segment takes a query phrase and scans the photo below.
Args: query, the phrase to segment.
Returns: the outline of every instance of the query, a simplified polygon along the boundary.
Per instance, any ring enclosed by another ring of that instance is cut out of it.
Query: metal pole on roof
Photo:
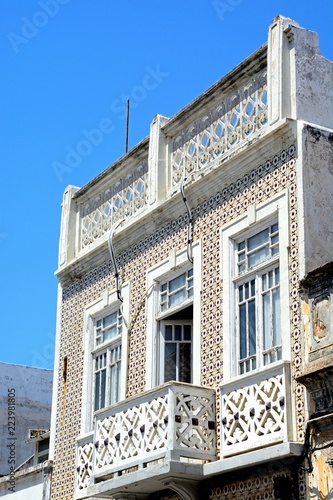
[[[128,144],[129,126],[129,118],[130,104],[130,100],[128,97],[127,102],[126,120],[126,132],[125,149],[125,153],[129,152],[128,151]]]

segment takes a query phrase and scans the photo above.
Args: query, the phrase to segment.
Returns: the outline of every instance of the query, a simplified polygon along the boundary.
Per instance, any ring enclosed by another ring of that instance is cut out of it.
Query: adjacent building
[[[333,490],[333,379],[332,375],[333,137],[333,64],[321,55],[317,34],[302,28],[290,19],[278,16],[269,27],[267,43],[172,118],[157,115],[152,121],[150,135],[84,187],[69,186],[64,194],[57,276],[59,283],[56,354],[51,435],[51,457],[54,461],[52,499],[134,499],[169,500],[290,499],[329,498]]]
[[[49,448],[53,371],[39,368],[4,363],[0,363],[0,420],[1,424],[0,441],[0,497],[15,500],[25,500],[30,496],[34,499],[46,500],[50,499],[52,464],[48,459]]]

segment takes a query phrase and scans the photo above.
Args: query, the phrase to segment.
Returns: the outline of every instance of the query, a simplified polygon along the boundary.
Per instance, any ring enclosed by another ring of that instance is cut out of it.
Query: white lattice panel
[[[167,396],[163,396],[148,402],[142,403],[127,409],[119,413],[114,414],[96,421],[96,441],[95,464],[96,470],[129,462],[132,462],[135,457],[142,458],[157,450],[166,449],[167,443],[167,430],[168,416],[167,407],[168,403]]]
[[[221,422],[222,444],[222,456],[226,456],[247,451],[268,445],[277,443],[288,439],[287,428],[289,397],[289,388],[287,391],[286,364],[279,364],[279,366],[268,371],[236,380],[234,389],[231,382],[221,388]]]
[[[122,172],[123,177],[118,179],[112,184],[91,199],[81,207],[81,247],[83,248],[90,244],[110,230],[113,224],[119,220],[131,216],[146,205],[147,201],[148,167],[148,162],[146,158],[128,172]]]
[[[93,448],[92,435],[90,441],[81,443],[77,450],[77,486],[79,490],[86,488],[90,483],[90,479],[92,475],[93,463]]]
[[[171,159],[172,173],[172,187],[178,184],[183,178],[200,171],[213,164],[215,160],[222,158],[227,152],[245,140],[249,138],[257,131],[268,123],[267,100],[267,73],[266,69],[252,77],[241,87],[223,98],[223,100],[190,125],[173,139]]]
[[[176,393],[175,420],[175,426],[176,440],[175,447],[179,450],[181,454],[184,454],[184,449],[187,449],[189,455],[191,455],[191,450],[195,450],[195,457],[205,459],[211,460],[216,457],[216,443],[215,420],[215,400],[209,395],[205,394],[195,395],[192,394]]]

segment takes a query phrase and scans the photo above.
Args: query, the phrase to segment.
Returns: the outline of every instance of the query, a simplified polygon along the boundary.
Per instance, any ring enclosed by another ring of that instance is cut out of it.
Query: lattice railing
[[[90,480],[92,476],[93,462],[93,432],[79,441],[77,448],[77,475],[76,473],[77,481],[77,488],[80,490],[85,488],[90,485]]]
[[[212,389],[208,389],[187,384],[173,383],[168,383],[153,390],[136,397],[131,398],[109,409],[99,413],[95,420],[94,433],[89,439],[78,440],[77,465],[77,489],[82,490],[88,486],[92,477],[96,474],[100,478],[123,472],[132,468],[136,470],[144,468],[147,464],[170,459],[177,460],[184,458],[191,460],[211,461],[216,459],[215,402],[215,393]]]
[[[173,138],[171,153],[171,188],[175,186],[185,177],[196,172],[200,172],[209,166],[213,166],[215,161],[222,159],[229,151],[237,146],[243,141],[250,138],[260,129],[268,123],[267,100],[267,73],[266,69],[252,77],[239,88],[223,97],[220,103],[207,111],[187,128]]]
[[[290,405],[289,364],[285,362],[279,362],[264,370],[221,385],[221,428],[222,456],[224,457],[288,440],[288,424]]]
[[[88,246],[107,232],[119,220],[133,215],[141,209],[147,204],[148,168],[148,160],[145,158],[129,170],[124,167],[120,172],[121,176],[109,184],[95,196],[81,206],[81,248]]]

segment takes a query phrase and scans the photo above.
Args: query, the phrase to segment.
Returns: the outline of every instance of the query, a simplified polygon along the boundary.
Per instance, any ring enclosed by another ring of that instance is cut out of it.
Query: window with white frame
[[[118,401],[119,402],[121,381],[121,359],[122,337],[122,315],[120,307],[104,316],[95,319],[94,324],[94,341],[93,362],[94,370],[93,369],[94,412]]]
[[[193,268],[190,268],[173,277],[161,282],[159,288],[159,307],[158,318],[160,326],[159,347],[159,382],[161,383],[173,380],[184,382],[191,383],[192,379],[192,339],[193,335],[192,331],[193,321]]]
[[[290,336],[288,258],[289,238],[288,195],[287,189],[259,205],[250,206],[247,212],[221,228],[222,244],[223,316],[223,359],[225,379],[236,377],[265,367],[265,366],[283,359],[290,359]]]
[[[236,273],[235,282],[236,304],[236,330],[238,357],[238,373],[242,374],[278,360],[282,358],[281,327],[280,293],[279,246],[279,230],[277,222],[273,222],[256,232],[238,240],[235,244],[236,256]]]
[[[193,266],[189,263],[186,246],[178,251],[172,250],[167,258],[159,262],[147,270],[147,295],[146,312],[147,322],[146,337],[147,341],[146,388],[149,389],[165,382],[172,380],[200,384],[200,366],[201,296],[201,284],[202,280],[201,271],[201,240],[193,242]]]

